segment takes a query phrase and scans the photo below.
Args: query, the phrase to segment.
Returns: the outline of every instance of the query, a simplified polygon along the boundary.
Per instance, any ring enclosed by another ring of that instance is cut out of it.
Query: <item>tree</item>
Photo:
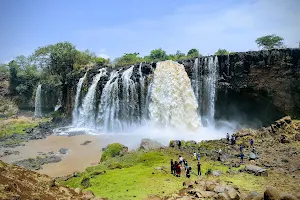
[[[175,54],[171,54],[167,56],[169,57],[166,59],[175,60],[173,61],[177,60],[181,60],[187,57],[186,56],[186,55],[179,50],[177,50]]]
[[[135,53],[137,52],[133,53],[125,53],[122,57],[118,58],[115,59],[115,65],[118,66],[126,66],[131,65],[145,61],[144,60],[143,58],[139,57],[139,53]]]
[[[166,51],[165,51],[160,48],[159,49],[155,49],[151,51],[149,56],[145,57],[147,58],[147,61],[162,61],[168,59],[168,57],[166,53]]]
[[[200,54],[198,50],[194,48],[192,49],[190,49],[187,54],[187,57],[191,58],[200,56]]]
[[[225,49],[218,49],[217,53],[216,51],[214,55],[218,55],[216,56],[221,55],[228,55],[231,53]]]
[[[271,50],[269,49],[280,48],[283,46],[283,41],[285,40],[281,37],[274,34],[270,35],[268,35],[258,38],[257,38],[255,42],[256,42],[258,46],[264,49]]]

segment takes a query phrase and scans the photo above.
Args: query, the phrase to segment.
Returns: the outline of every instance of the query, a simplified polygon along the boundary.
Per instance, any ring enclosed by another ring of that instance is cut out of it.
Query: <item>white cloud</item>
[[[243,1],[234,5],[226,5],[226,1],[219,5],[200,2],[198,4],[183,6],[177,9],[170,15],[161,16],[158,20],[146,19],[138,19],[123,25],[103,27],[96,29],[86,30],[79,33],[85,41],[89,43],[95,43],[99,46],[103,46],[115,57],[120,56],[127,52],[140,52],[142,56],[148,54],[152,49],[161,47],[169,53],[174,52],[179,49],[184,52],[188,51],[191,48],[198,48],[202,54],[212,54],[219,48],[225,48],[231,51],[246,51],[252,49],[257,49],[255,42],[255,38],[268,34],[277,34],[281,36],[285,39],[285,44],[290,47],[296,47],[299,40],[300,30],[300,12],[297,11],[300,7],[300,1],[294,0],[257,0],[253,1]]]

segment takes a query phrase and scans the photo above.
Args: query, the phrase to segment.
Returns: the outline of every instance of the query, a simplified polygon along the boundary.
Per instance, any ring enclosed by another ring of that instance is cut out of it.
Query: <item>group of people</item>
[[[230,136],[229,133],[227,133],[226,137],[227,139],[228,144],[231,140],[231,145],[235,145],[236,143],[236,137],[234,136],[233,135],[230,140]],[[239,146],[240,154],[241,163],[244,163],[244,155],[243,146],[242,144]],[[254,146],[254,141],[251,137],[250,142],[250,147],[252,148],[252,152],[255,153],[256,153],[256,150]]]
[[[191,174],[193,174],[197,176],[192,170],[191,166],[188,165],[188,161],[181,156],[179,156],[177,161],[174,162],[172,158],[170,164],[171,174],[172,174],[176,176],[176,177],[180,177],[182,169],[183,165],[184,167],[185,173],[187,178],[190,178]],[[201,171],[200,156],[200,152],[199,154],[199,158],[197,166],[198,174],[198,176],[201,176]]]

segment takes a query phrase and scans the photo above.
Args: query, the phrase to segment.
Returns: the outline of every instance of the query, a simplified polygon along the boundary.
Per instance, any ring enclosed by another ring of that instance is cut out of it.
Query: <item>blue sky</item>
[[[152,49],[163,48],[169,53],[173,53],[179,50],[186,52],[191,48],[197,48],[203,55],[212,54],[219,48],[225,48],[231,51],[240,51],[257,50],[255,39],[261,36],[274,33],[284,37],[286,46],[297,47],[300,40],[300,0],[185,0],[113,0],[107,1],[95,0],[0,0],[0,63],[7,62],[19,55],[29,55],[38,47],[62,41],[70,41],[80,50],[90,49],[99,55],[115,58],[129,52],[138,52],[142,55],[147,55]]]

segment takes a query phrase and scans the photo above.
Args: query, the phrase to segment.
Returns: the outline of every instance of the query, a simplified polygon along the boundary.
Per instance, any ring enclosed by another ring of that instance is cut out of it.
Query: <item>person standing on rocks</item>
[[[182,141],[178,140],[178,148],[181,149],[181,142]]]
[[[252,139],[251,138],[250,143],[251,147],[255,146],[254,145],[254,140]]]
[[[229,133],[227,133],[226,137],[227,139],[228,144],[230,140],[230,137]]]
[[[171,166],[171,174],[175,173],[174,172],[173,167],[174,169],[174,163],[172,158],[170,164],[171,164],[170,168]]]
[[[173,166],[173,175],[176,176],[177,176],[177,171],[178,163],[176,160]]]
[[[197,165],[198,172],[198,176],[201,176],[201,165],[199,161]]]
[[[176,169],[177,177],[180,177],[181,170],[181,166],[178,164]]]
[[[185,170],[187,170],[188,166],[188,162],[185,160],[183,161]]]
[[[243,148],[242,143],[239,148],[241,153],[243,152]]]
[[[241,163],[244,163],[244,153],[242,151],[240,155],[241,161]]]

